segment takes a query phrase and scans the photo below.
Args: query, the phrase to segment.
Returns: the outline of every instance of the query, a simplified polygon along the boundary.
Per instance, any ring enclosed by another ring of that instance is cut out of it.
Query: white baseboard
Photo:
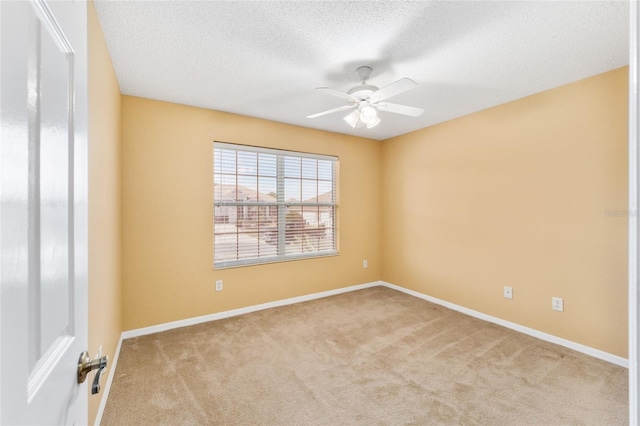
[[[108,375],[106,383],[102,391],[102,396],[101,400],[94,424],[95,426],[99,426],[101,422],[105,407],[107,402],[110,389],[113,381],[120,352],[123,339],[122,334],[121,335],[117,345],[113,359],[108,366]]]
[[[160,332],[207,322],[236,316],[271,308],[288,305],[331,296],[344,293],[382,285],[381,281],[377,281],[368,283],[316,293],[285,299],[247,307],[181,320],[142,328],[126,331],[122,333],[121,340]]]
[[[587,346],[574,342],[546,333],[489,315],[470,309],[408,289],[387,282],[381,281],[381,285],[442,306],[482,320],[497,324],[502,326],[545,341],[560,345],[585,354],[629,369],[629,363],[627,359]]]

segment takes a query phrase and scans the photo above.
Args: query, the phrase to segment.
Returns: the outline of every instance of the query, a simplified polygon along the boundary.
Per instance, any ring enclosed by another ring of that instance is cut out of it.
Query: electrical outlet
[[[367,260],[363,260],[363,268],[368,268],[368,262]]]
[[[564,309],[563,304],[563,299],[561,298],[556,297],[552,297],[552,308],[553,310],[563,312]]]
[[[513,299],[513,291],[512,287],[506,286],[505,285],[503,290],[504,298],[509,299]]]
[[[215,287],[216,291],[222,291],[223,289],[223,281],[221,280],[216,280],[215,284],[216,288]]]

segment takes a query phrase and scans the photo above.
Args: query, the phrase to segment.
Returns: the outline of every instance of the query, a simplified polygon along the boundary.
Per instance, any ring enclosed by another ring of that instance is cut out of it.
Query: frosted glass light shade
[[[360,118],[363,122],[368,124],[374,121],[378,118],[377,115],[377,111],[372,107],[367,105],[360,109]]]
[[[381,122],[380,118],[376,116],[374,119],[367,123],[367,127],[368,129],[372,128],[376,126]]]
[[[360,117],[360,112],[359,110],[355,110],[351,112],[351,113],[344,117],[344,119],[351,127],[356,128],[356,126]]]

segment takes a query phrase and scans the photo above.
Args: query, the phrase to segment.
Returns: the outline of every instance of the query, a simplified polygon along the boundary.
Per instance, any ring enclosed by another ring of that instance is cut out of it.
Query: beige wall
[[[627,68],[623,68],[383,142],[383,280],[472,309],[624,357],[627,353],[627,217],[621,213],[619,217],[607,217],[606,211],[624,211],[627,207]],[[560,313],[551,310],[551,296],[564,297],[565,311]],[[513,286],[514,300],[504,299],[502,293],[504,285]]]
[[[96,354],[99,346],[103,345],[103,352],[113,361],[122,326],[121,321],[121,280],[120,207],[120,125],[121,97],[119,88],[92,1],[88,6],[89,62],[88,66],[89,102],[89,294],[89,351],[92,356]],[[91,387],[89,383],[89,406],[88,423],[93,425],[104,392],[94,396],[90,394]],[[106,383],[106,374],[102,380],[103,388]]]
[[[627,155],[626,151],[627,69],[623,68],[393,139],[381,142],[296,127],[237,115],[126,96],[122,97],[122,197],[123,329],[128,330],[376,280],[384,280],[485,313],[624,357],[627,351],[626,217],[610,217],[605,212],[627,209]],[[341,163],[340,200],[340,256],[216,271],[212,269],[212,140],[338,155]],[[552,295],[565,298],[564,314],[550,309]],[[514,287],[514,300],[502,298],[503,285]],[[225,290],[216,294],[214,280],[224,279]],[[362,259],[369,259],[369,269],[362,269]]]
[[[379,280],[381,276],[381,191],[381,143],[376,141],[308,129],[237,115],[127,96],[122,97],[123,242],[123,326],[127,330],[323,291]],[[339,256],[213,271],[212,153],[214,140],[340,156]],[[215,282],[218,278],[224,280],[224,291],[215,293]],[[363,258],[369,261],[368,270],[362,267]]]

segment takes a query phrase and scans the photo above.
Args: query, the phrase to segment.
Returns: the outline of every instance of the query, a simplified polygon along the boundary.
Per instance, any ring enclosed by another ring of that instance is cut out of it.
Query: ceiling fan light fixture
[[[359,110],[355,110],[351,112],[351,113],[344,117],[344,119],[351,127],[356,128],[356,126],[359,120],[360,116],[360,112]]]
[[[363,122],[368,124],[374,122],[377,118],[378,124],[380,120],[377,116],[377,112],[376,109],[371,106],[367,104],[361,108],[360,109],[360,118]]]
[[[381,122],[380,118],[376,116],[374,119],[368,122],[367,123],[367,129],[370,129],[376,126]]]

